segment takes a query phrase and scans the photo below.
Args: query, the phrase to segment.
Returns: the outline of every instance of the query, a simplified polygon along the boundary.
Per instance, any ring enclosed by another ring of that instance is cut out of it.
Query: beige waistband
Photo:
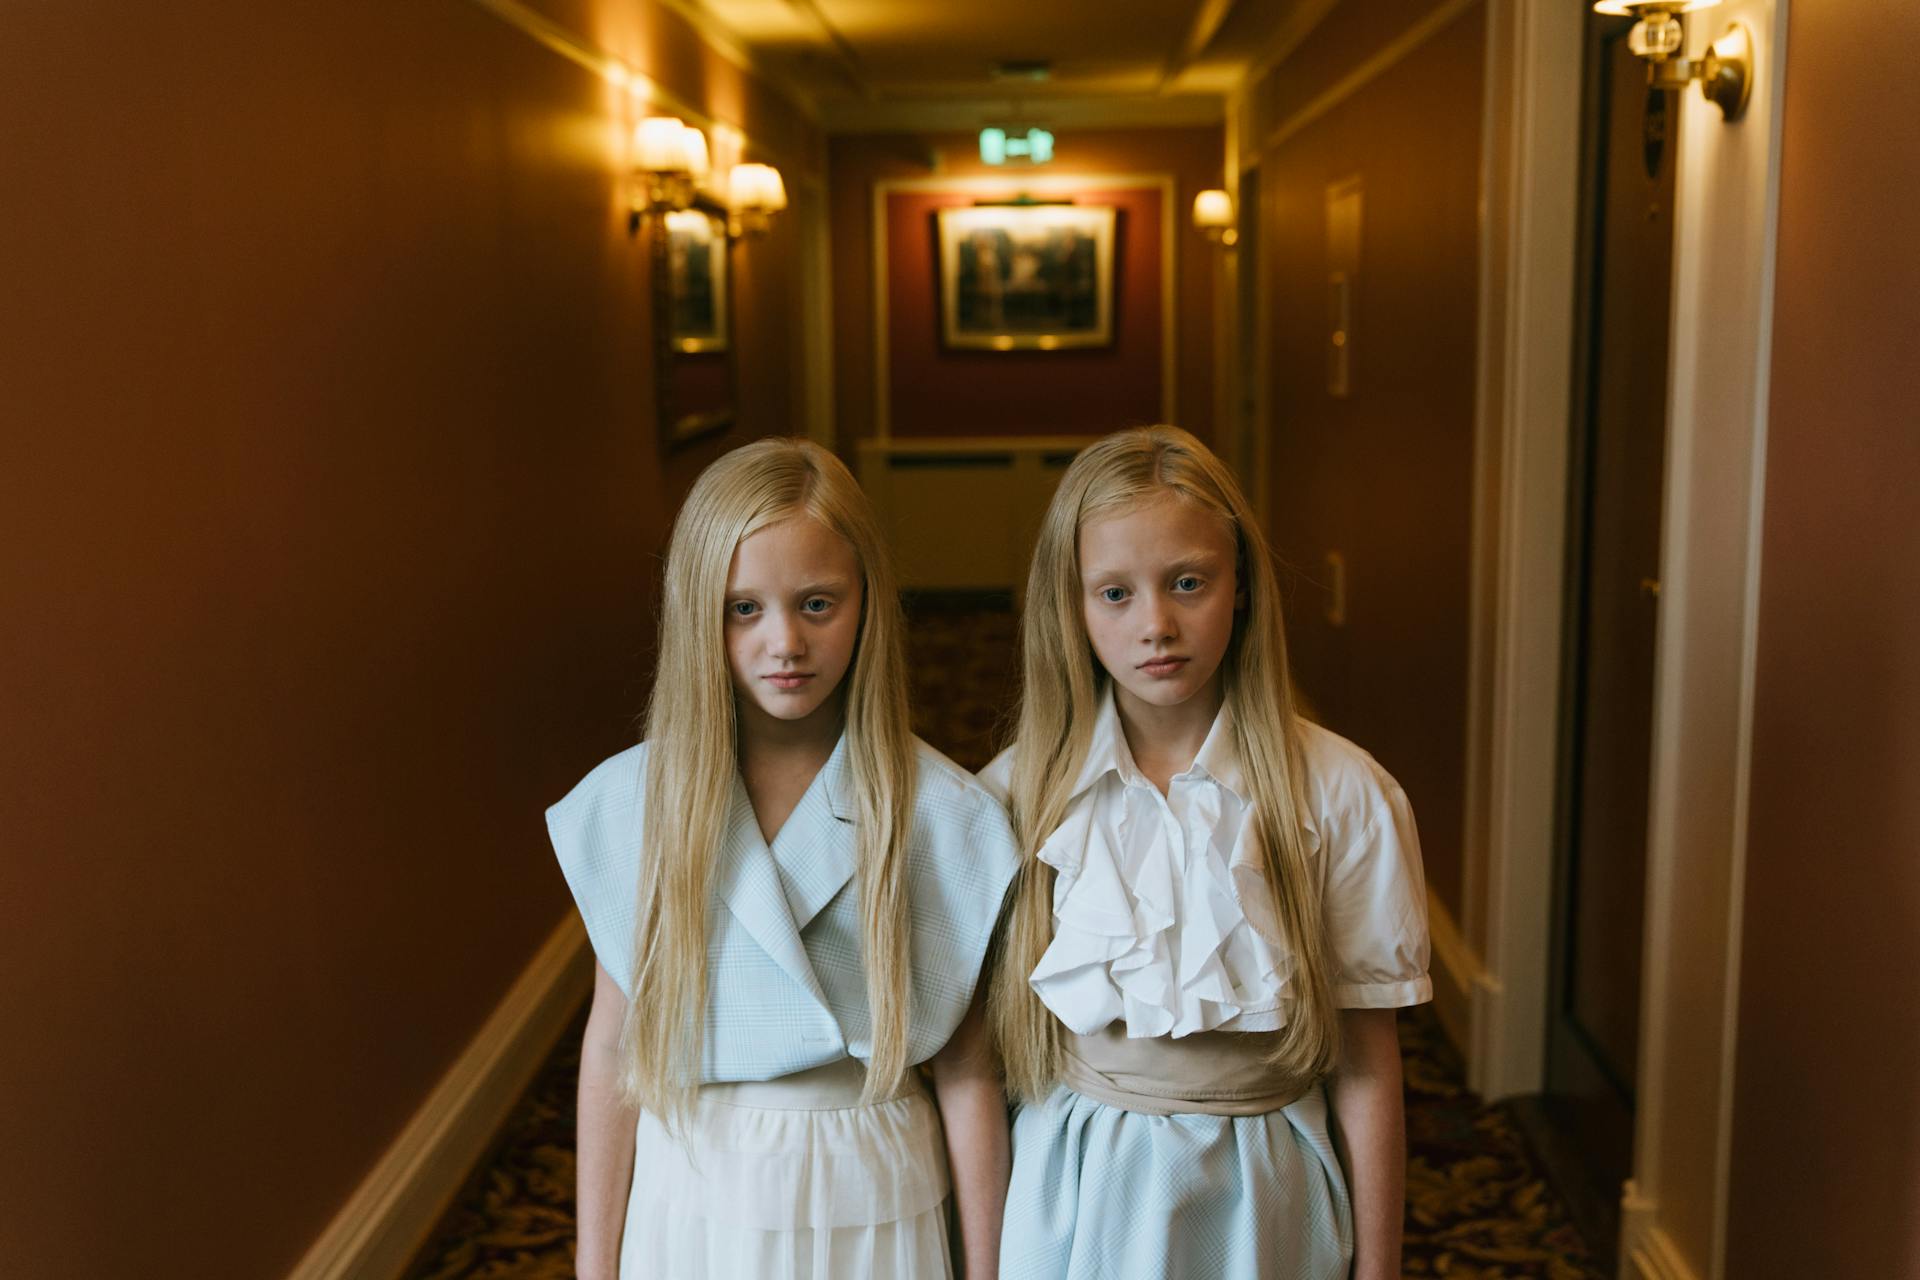
[[[1250,1116],[1276,1111],[1300,1099],[1313,1083],[1287,1078],[1265,1061],[1280,1033],[1203,1032],[1184,1037],[1128,1038],[1123,1025],[1116,1023],[1093,1035],[1068,1035],[1063,1056],[1062,1084],[1091,1099],[1120,1109],[1150,1115],[1196,1114]]]
[[[860,1106],[867,1075],[866,1068],[859,1060],[848,1056],[826,1065],[764,1081],[723,1082],[703,1085],[699,1092],[700,1101],[725,1105],[780,1110],[834,1110]],[[891,1101],[925,1091],[918,1071],[910,1068],[903,1076],[900,1087],[887,1098],[875,1101]]]

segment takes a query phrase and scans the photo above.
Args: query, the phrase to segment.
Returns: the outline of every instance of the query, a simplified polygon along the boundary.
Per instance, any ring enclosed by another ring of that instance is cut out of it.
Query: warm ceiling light
[[[1230,246],[1237,241],[1233,202],[1229,193],[1222,189],[1208,189],[1198,193],[1193,201],[1192,215],[1194,226],[1213,241]]]
[[[1661,89],[1682,89],[1697,79],[1705,97],[1721,108],[1725,120],[1734,121],[1744,112],[1752,87],[1752,39],[1746,24],[1735,23],[1698,59],[1685,58],[1685,31],[1682,15],[1719,5],[1720,0],[1596,0],[1595,13],[1637,18],[1628,38],[1631,51],[1649,62],[1649,84]]]

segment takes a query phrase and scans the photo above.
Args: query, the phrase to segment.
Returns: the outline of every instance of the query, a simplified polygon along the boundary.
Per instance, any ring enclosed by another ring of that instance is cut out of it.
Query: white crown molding
[[[1336,6],[1339,0],[1303,0],[1273,37],[1265,51],[1248,64],[1241,79],[1241,85],[1246,88],[1256,87],[1262,78],[1298,50]]]
[[[970,132],[997,123],[1030,123],[1058,131],[1072,129],[1195,127],[1219,124],[1224,118],[1224,97],[1210,94],[1157,96],[1148,94],[1095,97],[1037,97],[1002,93],[946,99],[908,99],[880,97],[872,100],[830,100],[822,102],[820,124],[828,134]]]
[[[1272,129],[1260,143],[1270,151],[1333,109],[1444,30],[1465,13],[1483,4],[1485,0],[1448,0],[1415,23],[1344,77]]]
[[[1210,45],[1234,8],[1238,0],[1198,0],[1187,35],[1180,46],[1170,54],[1162,70],[1160,91],[1164,93],[1171,91],[1176,80]]]
[[[738,68],[767,83],[796,104],[811,122],[819,124],[819,108],[814,96],[797,82],[773,69],[753,51],[740,35],[697,0],[656,0],[661,6],[673,12],[693,27],[702,40]]]
[[[627,61],[518,0],[468,0],[472,4],[524,34],[542,46],[633,95],[638,100],[708,131],[729,131],[741,141],[740,155],[761,157],[795,174],[806,171],[811,158],[787,153],[747,134],[740,124],[710,115],[706,108],[682,98]],[[771,75],[738,63],[796,104],[812,123],[818,124],[815,105],[805,95]],[[696,26],[696,33],[708,41],[708,35]],[[715,49],[727,57],[725,49],[716,44]]]

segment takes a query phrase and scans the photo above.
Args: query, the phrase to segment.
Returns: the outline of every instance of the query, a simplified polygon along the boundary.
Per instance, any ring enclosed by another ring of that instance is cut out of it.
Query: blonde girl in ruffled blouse
[[[1003,810],[973,779],[909,733],[898,596],[869,506],[845,467],[825,449],[781,438],[730,452],[700,476],[677,519],[667,555],[658,665],[643,744],[606,760],[548,813],[549,832],[599,962],[582,1056],[578,1129],[578,1274],[582,1277],[916,1278],[949,1275],[947,1197],[950,1184],[970,1274],[992,1274],[1006,1173],[1007,1117],[974,994],[982,959],[1018,861]]]
[[[1023,857],[993,974],[988,1017],[1018,1106],[1001,1259],[1002,1277],[1083,1280],[1182,1275],[1270,1280],[1399,1277],[1405,1139],[1394,1008],[1430,999],[1424,892],[1414,821],[1401,788],[1360,748],[1299,716],[1288,678],[1279,600],[1270,554],[1232,477],[1200,441],[1173,427],[1119,431],[1084,450],[1068,470],[1042,524],[1023,615],[1023,693],[1015,743],[979,775],[1009,806]]]

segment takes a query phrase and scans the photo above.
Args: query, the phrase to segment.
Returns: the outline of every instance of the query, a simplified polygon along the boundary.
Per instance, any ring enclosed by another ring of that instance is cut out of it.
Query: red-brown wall
[[[890,430],[895,435],[1089,434],[1160,419],[1160,213],[1157,189],[1133,192],[1085,192],[1080,199],[1125,204],[1113,349],[1095,351],[988,353],[944,350],[938,343],[935,276],[929,213],[936,205],[970,202],[976,195],[897,194],[889,206]],[[1017,185],[1019,172],[982,165],[976,135],[837,135],[829,145],[836,408],[842,446],[875,434],[875,393],[873,194],[876,183],[886,179],[995,176]],[[1188,212],[1195,192],[1221,183],[1221,130],[1212,128],[1060,131],[1054,162],[1033,171],[1052,182],[1087,176],[1168,174],[1175,179],[1175,418],[1203,437],[1210,436],[1213,418],[1213,287],[1217,249],[1192,228]]]
[[[626,97],[474,3],[13,5],[0,46],[0,298],[0,1009],[0,1271],[12,1276],[273,1276],[289,1269],[383,1150],[569,907],[545,846],[540,812],[602,754],[632,742],[643,701],[656,553],[679,493],[701,463],[732,441],[790,426],[796,269],[790,229],[745,250],[737,321],[746,379],[737,431],[663,465],[655,444],[644,254],[624,230]],[[577,2],[548,13],[799,163],[819,165],[818,140],[791,107],[755,86],[658,5]]]
[[[963,191],[896,191],[887,195],[887,337],[890,434],[901,437],[1102,434],[1119,426],[1146,425],[1162,420],[1163,348],[1163,191],[1155,186],[1066,193],[1050,190],[1047,197],[1115,210],[1111,344],[1095,348],[1003,352],[949,348],[942,342],[936,209],[972,206],[977,194]]]
[[[1920,1274],[1920,860],[1920,455],[1920,342],[1920,248],[1910,212],[1920,197],[1920,89],[1904,62],[1920,41],[1920,10],[1904,0],[1793,0],[1788,34],[1772,376],[1768,431],[1727,1264],[1728,1277],[1868,1280]]]
[[[1336,7],[1301,49],[1257,87],[1262,287],[1270,309],[1271,347],[1262,353],[1272,405],[1270,492],[1274,540],[1290,572],[1288,626],[1296,674],[1324,723],[1372,751],[1405,787],[1417,813],[1429,883],[1458,920],[1462,911],[1464,770],[1478,245],[1477,190],[1480,148],[1483,10],[1473,6],[1350,97],[1299,126],[1301,109],[1404,30],[1434,3],[1383,2]],[[1326,200],[1328,185],[1358,176],[1364,186],[1358,279],[1352,299],[1351,395],[1336,399],[1328,390],[1329,297]],[[1345,625],[1329,623],[1330,551],[1344,557],[1347,580]]]

